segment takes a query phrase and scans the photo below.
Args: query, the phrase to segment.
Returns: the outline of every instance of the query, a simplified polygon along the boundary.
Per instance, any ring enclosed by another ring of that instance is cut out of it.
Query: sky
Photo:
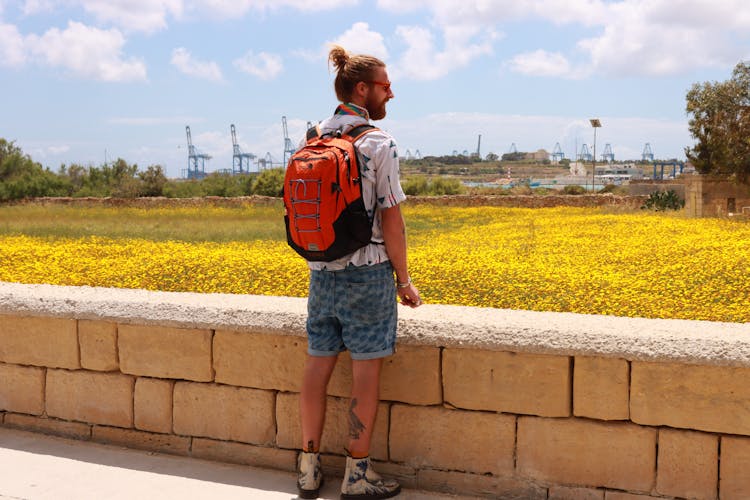
[[[142,168],[161,164],[170,177],[181,177],[188,165],[186,125],[199,152],[213,156],[204,164],[207,172],[232,168],[231,124],[235,125],[241,151],[281,163],[285,155],[282,117],[286,117],[289,137],[296,146],[307,126],[331,115],[337,104],[333,88],[334,73],[326,61],[331,44],[338,43],[351,52],[375,55],[385,61],[395,97],[388,105],[388,116],[377,125],[395,135],[401,155],[441,155],[477,151],[481,134],[480,154],[544,150],[552,152],[558,142],[567,158],[574,158],[584,144],[599,157],[609,143],[616,160],[639,160],[647,142],[657,159],[684,158],[684,148],[695,143],[689,134],[684,95],[694,83],[728,80],[735,64],[750,57],[750,5],[744,0],[27,0],[0,0],[0,137],[13,141],[39,163],[56,171],[63,163],[96,166],[121,158]],[[603,127],[593,130],[590,118],[599,118]]]

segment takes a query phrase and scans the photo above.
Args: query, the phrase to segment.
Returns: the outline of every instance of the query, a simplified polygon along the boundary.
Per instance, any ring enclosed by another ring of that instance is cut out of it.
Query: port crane
[[[256,157],[256,155],[249,153],[243,153],[237,141],[235,124],[231,124],[230,127],[233,146],[233,158],[232,173],[233,175],[250,173],[250,167],[251,163]]]
[[[284,141],[284,153],[283,162],[285,166],[287,162],[287,155],[291,156],[296,150],[293,145],[289,137],[288,132],[287,121],[286,116],[282,116],[282,121]]]
[[[192,144],[191,131],[189,126],[186,126],[186,132],[188,148],[188,167],[186,175],[187,179],[202,179],[206,176],[205,169],[205,161],[211,159],[212,156],[198,152],[197,148]]]

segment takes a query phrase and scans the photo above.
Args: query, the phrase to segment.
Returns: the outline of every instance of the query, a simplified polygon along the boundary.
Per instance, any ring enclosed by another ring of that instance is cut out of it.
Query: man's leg
[[[302,446],[304,451],[315,452],[319,450],[321,436],[325,419],[327,386],[338,357],[332,356],[321,357],[307,355],[300,398],[300,409],[303,441]]]
[[[390,498],[398,494],[401,488],[397,481],[383,478],[373,469],[369,455],[370,444],[379,400],[379,381],[382,364],[382,358],[377,359],[357,361],[353,359],[352,366],[353,376],[352,395],[349,412],[349,428],[350,436],[347,461],[341,492],[341,498],[354,500],[367,499],[381,499]]]
[[[370,443],[379,400],[379,382],[382,363],[382,358],[369,360],[352,360],[352,390],[349,411],[349,439],[348,453],[355,458],[363,458],[369,455]]]

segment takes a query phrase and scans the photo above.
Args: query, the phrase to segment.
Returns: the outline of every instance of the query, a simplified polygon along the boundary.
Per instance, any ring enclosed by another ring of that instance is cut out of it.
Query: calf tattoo
[[[351,400],[349,411],[349,437],[352,439],[359,439],[362,431],[366,429],[362,422],[354,412],[354,408],[356,407],[358,403],[356,397]]]

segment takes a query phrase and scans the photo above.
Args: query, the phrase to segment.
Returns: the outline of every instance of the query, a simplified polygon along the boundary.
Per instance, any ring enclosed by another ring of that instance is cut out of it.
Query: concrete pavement
[[[173,500],[296,499],[295,474],[128,449],[120,447],[72,440],[0,427],[0,499],[25,500],[146,500],[150,499]],[[459,497],[428,492],[406,490],[397,498],[401,500],[466,499],[471,497]],[[328,482],[321,494],[321,499],[337,499],[340,484],[337,480]]]

